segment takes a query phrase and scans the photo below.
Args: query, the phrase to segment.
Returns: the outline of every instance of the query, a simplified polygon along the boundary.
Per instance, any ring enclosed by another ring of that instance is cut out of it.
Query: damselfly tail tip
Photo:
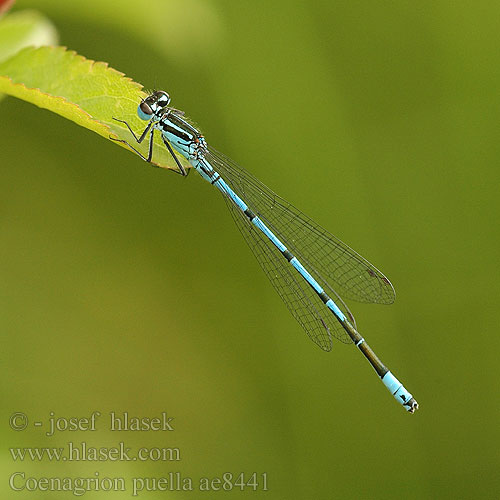
[[[413,414],[419,407],[418,402],[412,397],[404,406],[406,407],[407,411]]]

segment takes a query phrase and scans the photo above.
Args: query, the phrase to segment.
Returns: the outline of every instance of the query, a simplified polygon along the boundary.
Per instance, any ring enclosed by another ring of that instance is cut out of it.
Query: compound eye
[[[168,105],[170,102],[170,97],[168,93],[164,91],[157,91],[156,94],[157,98],[157,102],[160,107],[164,107]]]
[[[153,110],[151,108],[145,101],[141,102],[139,106],[138,105],[137,113],[140,119],[147,121],[151,118],[153,114]]]

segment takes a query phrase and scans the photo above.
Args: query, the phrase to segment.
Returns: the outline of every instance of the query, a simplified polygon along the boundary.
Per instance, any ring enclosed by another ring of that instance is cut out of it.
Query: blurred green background
[[[11,492],[6,479],[16,470],[31,476],[82,476],[161,477],[174,470],[192,478],[221,476],[223,472],[267,473],[269,492],[143,492],[143,498],[252,498],[287,499],[496,498],[500,496],[498,328],[500,321],[498,269],[499,233],[500,4],[493,2],[332,2],[200,0],[110,3],[23,0],[15,8],[37,8],[51,18],[59,30],[61,43],[89,58],[104,61],[148,87],[168,90],[175,105],[195,120],[209,141],[382,269],[394,283],[399,297],[392,307],[349,304],[370,344],[419,401],[421,409],[412,417],[396,404],[356,348],[337,343],[328,355],[311,343],[280,301],[240,236],[220,196],[193,172],[187,179],[149,166],[130,153],[60,117],[10,97],[0,103],[1,182],[0,217],[2,454],[2,498],[71,498],[70,493]],[[96,446],[179,447],[181,462],[13,462],[7,446],[65,446],[68,441]],[[61,433],[49,438],[36,428],[16,433],[8,428],[8,417],[17,410],[45,423],[51,411],[58,416],[86,417],[98,409],[103,414],[97,432]],[[175,432],[112,433],[106,428],[109,411],[154,417],[164,411],[174,418]],[[128,493],[88,493],[89,498],[129,498]]]

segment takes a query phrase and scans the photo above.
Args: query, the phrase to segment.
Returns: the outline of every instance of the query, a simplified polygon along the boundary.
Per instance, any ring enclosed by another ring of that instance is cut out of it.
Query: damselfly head
[[[137,111],[139,117],[143,120],[147,121],[151,119],[155,113],[167,106],[170,102],[170,98],[168,93],[164,91],[155,91],[142,101],[139,105]]]

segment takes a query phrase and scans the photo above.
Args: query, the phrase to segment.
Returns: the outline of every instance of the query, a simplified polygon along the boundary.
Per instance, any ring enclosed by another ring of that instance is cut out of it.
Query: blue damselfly
[[[388,279],[376,268],[346,245],[269,189],[248,172],[208,145],[203,136],[184,116],[183,112],[169,106],[171,97],[164,91],[155,91],[139,103],[137,111],[139,117],[149,123],[138,137],[125,120],[113,119],[125,124],[137,143],[149,140],[148,156],[145,156],[125,140],[112,139],[126,144],[146,161],[151,163],[153,152],[153,134],[156,129],[160,131],[162,140],[178,166],[180,175],[188,175],[176,154],[182,155],[201,176],[221,192],[238,227],[273,285],[291,313],[314,342],[326,352],[332,349],[332,336],[345,343],[354,343],[365,356],[394,397],[411,414],[419,407],[416,400],[383,364],[357,330],[354,318],[341,296],[363,302],[390,304],[395,300],[394,288]]]

